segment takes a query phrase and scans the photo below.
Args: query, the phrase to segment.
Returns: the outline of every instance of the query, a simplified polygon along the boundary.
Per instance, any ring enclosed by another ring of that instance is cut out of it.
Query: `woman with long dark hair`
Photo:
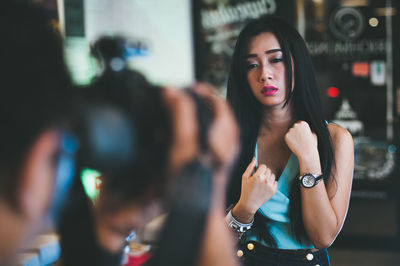
[[[241,129],[241,139],[242,151],[229,188],[228,201],[233,206],[227,216],[227,222],[239,234],[241,247],[237,255],[244,258],[244,265],[329,265],[329,258],[326,250],[333,242],[341,229],[348,209],[354,164],[352,136],[346,130],[337,125],[326,123],[310,56],[303,39],[293,27],[276,17],[265,17],[251,22],[241,31],[236,44],[228,83],[227,98],[233,108]]]

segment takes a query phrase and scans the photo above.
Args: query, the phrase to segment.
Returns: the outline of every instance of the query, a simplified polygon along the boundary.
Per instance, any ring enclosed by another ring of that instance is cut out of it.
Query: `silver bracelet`
[[[251,222],[247,224],[244,224],[238,221],[234,218],[232,214],[232,210],[230,210],[226,216],[226,221],[229,227],[230,227],[236,232],[240,234],[242,234],[250,230],[253,225],[254,221],[254,216]]]

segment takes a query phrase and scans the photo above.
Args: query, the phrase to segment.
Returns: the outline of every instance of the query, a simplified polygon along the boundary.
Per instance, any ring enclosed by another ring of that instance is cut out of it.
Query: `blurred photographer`
[[[3,38],[0,44],[0,73],[1,77],[0,102],[0,119],[1,123],[0,138],[0,265],[11,263],[13,256],[23,244],[38,231],[45,218],[54,218],[65,194],[72,176],[73,168],[73,155],[76,148],[76,143],[70,135],[66,133],[67,112],[70,108],[70,79],[64,63],[62,47],[60,38],[52,29],[50,24],[42,10],[35,7],[6,0],[0,3],[0,34]],[[64,170],[60,171],[61,166]]]
[[[82,124],[79,134],[81,138],[81,148],[79,156],[77,176],[59,227],[62,249],[62,260],[64,265],[120,265],[122,248],[126,243],[125,239],[133,229],[137,228],[154,216],[165,190],[166,182],[167,155],[170,147],[171,135],[169,113],[162,98],[161,88],[152,85],[139,73],[123,67],[114,69],[109,66],[113,58],[125,65],[121,44],[113,39],[101,39],[94,49],[105,67],[103,74],[89,86],[79,91],[81,100],[80,119]],[[88,167],[101,171],[101,190],[94,206],[85,194],[79,174],[81,169]],[[115,121],[117,117],[126,123],[129,135],[120,133]],[[117,115],[104,116],[104,110],[110,110]],[[102,115],[104,119],[95,123]]]
[[[193,176],[197,174],[195,170],[184,171],[194,162],[200,162],[202,168],[208,169],[212,176],[212,190],[207,191],[210,203],[205,214],[201,213],[205,220],[204,228],[200,226],[198,234],[191,242],[202,244],[195,250],[191,250],[195,256],[191,264],[210,265],[235,265],[233,254],[233,240],[225,223],[224,201],[225,189],[228,175],[238,150],[238,131],[232,114],[225,102],[216,96],[204,85],[197,84],[194,90],[189,93],[178,90],[163,88],[149,84],[141,74],[123,67],[118,69],[112,66],[112,62],[124,61],[121,42],[115,42],[111,39],[103,39],[94,48],[104,54],[104,49],[111,52],[113,56],[102,56],[105,71],[94,83],[82,92],[82,98],[87,105],[107,105],[117,108],[126,115],[134,128],[135,154],[126,168],[116,170],[102,171],[102,183],[99,197],[91,210],[93,223],[87,223],[83,217],[85,212],[81,205],[75,204],[64,216],[61,228],[63,247],[63,261],[65,265],[82,265],[86,263],[94,265],[116,265],[120,262],[122,250],[126,238],[133,229],[139,228],[165,208],[165,202],[169,198],[177,181],[182,174]],[[199,101],[207,104],[211,115],[206,119],[207,129],[202,128],[195,98]],[[85,234],[97,241],[82,241]],[[185,215],[196,214],[196,210],[187,209]],[[168,265],[164,255],[160,255],[163,264]],[[179,235],[184,235],[191,232],[180,230]],[[176,245],[172,239],[165,246]],[[152,265],[162,264],[155,260]],[[208,149],[201,147],[205,142]],[[222,250],[215,249],[224,246]],[[182,202],[188,200],[183,197]]]
[[[237,129],[231,112],[224,101],[212,94],[210,90],[203,85],[197,85],[195,90],[198,96],[212,104],[214,116],[206,137],[210,150],[206,153],[202,152],[199,142],[200,133],[195,104],[192,98],[184,92],[172,89],[160,89],[160,95],[166,104],[164,112],[168,112],[172,127],[170,132],[172,133],[166,146],[146,144],[138,155],[144,155],[143,165],[134,164],[130,176],[104,175],[102,187],[96,208],[97,236],[103,248],[114,253],[121,252],[126,237],[132,229],[138,229],[160,212],[169,197],[179,196],[182,203],[190,200],[199,201],[205,200],[192,195],[171,195],[174,186],[180,181],[179,177],[183,174],[189,179],[196,174],[196,168],[191,170],[190,165],[198,160],[201,166],[209,170],[212,176],[211,187],[209,193],[210,201],[202,234],[195,234],[195,239],[191,239],[189,244],[196,242],[200,243],[196,250],[187,250],[193,254],[193,265],[235,265],[234,251],[234,242],[225,222],[225,191],[227,178],[238,149],[237,141],[238,135]],[[183,227],[178,228],[164,228],[170,232],[174,232],[174,238],[167,237],[165,245],[160,244],[159,249],[165,249],[173,245],[178,252],[183,250],[182,243],[176,240],[180,237],[192,233]],[[167,252],[167,259],[163,254],[162,261],[155,260],[151,265],[192,265],[174,263],[175,255]],[[152,132],[143,130],[145,134],[150,136],[149,141],[157,142]],[[196,209],[186,209],[185,214],[190,215],[196,215]],[[148,123],[154,126],[159,120],[154,116]],[[119,191],[126,191],[126,197],[122,197]],[[149,171],[146,173],[140,169],[148,167]],[[146,186],[141,179],[149,181]],[[152,173],[163,171],[162,175]],[[183,252],[177,256],[187,256]],[[162,111],[158,115],[162,119]],[[125,182],[117,181],[117,179],[125,180]],[[172,263],[167,263],[170,258]],[[153,109],[159,109],[153,105]]]

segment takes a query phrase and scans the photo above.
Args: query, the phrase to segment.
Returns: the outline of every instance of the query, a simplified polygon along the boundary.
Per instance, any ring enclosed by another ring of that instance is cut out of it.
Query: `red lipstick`
[[[261,93],[265,96],[271,96],[275,94],[278,90],[278,88],[275,88],[277,87],[271,85],[267,85],[262,88]]]

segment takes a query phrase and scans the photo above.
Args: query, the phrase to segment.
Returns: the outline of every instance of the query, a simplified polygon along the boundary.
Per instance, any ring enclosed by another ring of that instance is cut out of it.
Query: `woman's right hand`
[[[242,186],[240,198],[237,204],[233,209],[233,216],[240,222],[245,223],[249,223],[252,219],[257,210],[275,194],[277,190],[277,182],[275,176],[267,166],[263,164],[260,165],[254,174],[252,174],[255,168],[256,164],[256,160],[254,157],[253,159],[245,171],[242,176]]]

